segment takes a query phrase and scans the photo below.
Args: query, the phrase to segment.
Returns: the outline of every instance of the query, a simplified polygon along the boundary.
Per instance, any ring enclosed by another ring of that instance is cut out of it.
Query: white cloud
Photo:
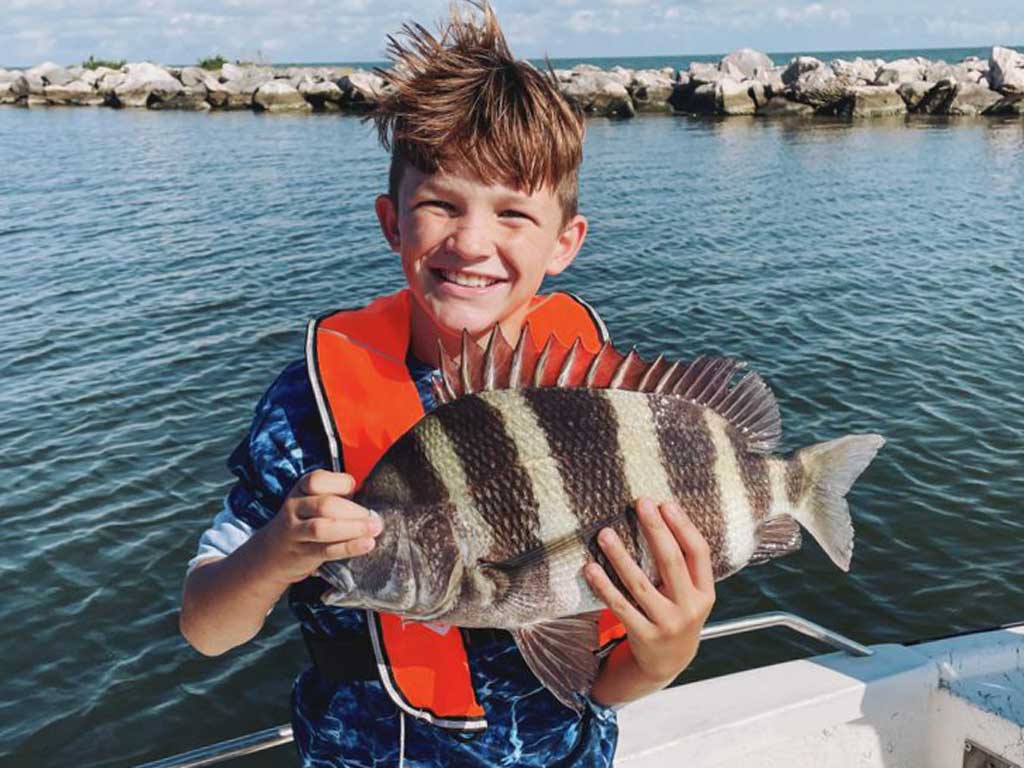
[[[844,24],[849,22],[851,15],[847,9],[830,7],[818,2],[814,2],[797,8],[785,7],[777,7],[774,12],[775,19],[787,25],[812,24],[828,20],[834,23]]]

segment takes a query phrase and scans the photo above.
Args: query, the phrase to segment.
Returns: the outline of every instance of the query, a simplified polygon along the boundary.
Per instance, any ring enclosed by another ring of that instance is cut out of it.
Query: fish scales
[[[724,535],[723,550],[720,554],[721,564],[726,570],[719,578],[736,571],[749,560],[756,547],[756,532],[757,522],[754,518],[735,449],[727,433],[725,420],[709,409],[704,409],[703,417],[714,447],[713,458],[715,475],[718,481],[720,507],[724,524],[722,528]]]
[[[436,412],[437,421],[451,442],[466,481],[465,487],[459,490],[460,496],[468,496],[472,507],[482,524],[490,528],[492,535],[492,557],[541,546],[539,512],[530,477],[520,461],[517,446],[507,433],[501,412],[478,396],[466,397],[458,409],[442,409]]]
[[[737,431],[726,422],[725,430],[737,459],[738,468],[740,472],[743,485],[747,493],[747,501],[754,519],[759,522],[764,520],[767,516],[771,505],[771,490],[768,473],[767,460],[764,455],[752,452],[747,449]]]
[[[539,506],[539,539],[548,542],[572,536],[579,528],[581,522],[574,504],[572,490],[567,484],[561,452],[550,435],[552,426],[544,409],[538,409],[530,395],[539,392],[556,392],[560,390],[527,390],[484,393],[480,396],[502,413],[506,432],[517,448],[522,469],[529,478]],[[534,611],[546,604],[546,609],[575,613],[591,609],[593,599],[582,575],[582,569],[588,559],[583,543],[566,547],[559,558],[547,561],[547,584],[532,596],[538,603]]]
[[[728,571],[724,559],[726,522],[723,512],[718,478],[712,470],[715,447],[704,419],[701,407],[681,397],[655,396],[650,398],[650,405],[670,486],[670,498],[675,499],[707,541],[711,551],[713,572],[717,575]]]
[[[557,462],[561,481],[569,507],[573,530],[586,529],[631,505],[633,501],[626,481],[624,463],[618,441],[609,441],[605,436],[618,434],[618,420],[614,409],[602,390],[572,390],[552,388],[524,390],[522,397],[535,414],[546,438],[548,449]],[[620,537],[631,556],[639,561],[642,553],[641,539],[635,515],[624,515],[610,525]],[[581,545],[607,572],[618,588],[623,589],[621,581],[593,536]],[[599,604],[583,581],[583,607],[596,608]],[[582,580],[581,572],[576,578]]]

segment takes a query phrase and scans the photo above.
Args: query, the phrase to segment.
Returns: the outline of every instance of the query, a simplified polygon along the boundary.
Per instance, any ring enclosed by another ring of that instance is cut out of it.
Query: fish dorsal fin
[[[744,362],[730,358],[699,357],[690,362],[671,362],[661,357],[647,363],[632,347],[625,355],[606,342],[595,352],[586,348],[578,338],[567,348],[552,335],[540,350],[536,349],[526,325],[515,346],[510,345],[496,324],[482,347],[463,332],[460,354],[456,357],[448,353],[440,343],[438,347],[440,375],[433,382],[434,397],[439,406],[464,395],[489,390],[548,387],[614,389],[678,396],[715,411],[735,427],[751,451],[768,452],[776,446],[781,435],[781,420],[777,403],[767,384],[755,373],[748,373],[736,385],[731,384],[734,374],[746,367]]]

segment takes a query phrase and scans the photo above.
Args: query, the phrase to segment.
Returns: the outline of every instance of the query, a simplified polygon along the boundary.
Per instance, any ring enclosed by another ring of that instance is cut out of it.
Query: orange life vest
[[[337,312],[309,322],[306,353],[311,380],[329,445],[335,472],[343,468],[360,484],[387,449],[425,414],[420,399],[406,365],[410,336],[411,297],[407,289],[378,299],[363,309]],[[390,697],[404,712],[442,727],[464,731],[486,729],[486,720],[474,692],[461,633],[455,628],[406,621],[395,615],[368,611],[368,623],[381,680]],[[603,323],[581,300],[559,293],[535,297],[528,314],[530,332],[539,347],[553,334],[566,347],[579,337],[584,345],[595,351],[608,335]],[[600,641],[603,646],[625,636],[624,628],[609,611],[604,611],[600,625]]]

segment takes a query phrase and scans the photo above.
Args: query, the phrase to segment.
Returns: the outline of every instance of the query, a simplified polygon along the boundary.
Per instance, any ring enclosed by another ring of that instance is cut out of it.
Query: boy
[[[547,75],[511,56],[491,9],[483,6],[480,24],[454,14],[437,40],[421,27],[405,28],[406,43],[391,40],[395,89],[374,115],[383,145],[392,152],[388,194],[377,198],[376,211],[387,243],[400,255],[408,289],[356,311],[335,313],[311,324],[306,360],[287,367],[258,405],[251,432],[228,461],[239,479],[203,540],[185,582],[180,630],[204,654],[218,654],[252,638],[285,590],[315,664],[297,678],[293,695],[293,728],[303,765],[364,766],[611,765],[617,734],[612,707],[665,686],[690,663],[715,596],[707,544],[676,506],[637,501],[638,516],[664,582],[654,589],[610,529],[598,539],[630,597],[619,591],[601,567],[591,563],[584,575],[608,608],[607,637],[627,635],[607,656],[582,714],[561,705],[531,674],[508,633],[421,625],[374,613],[333,608],[319,601],[326,584],[314,575],[322,562],[365,554],[373,548],[381,520],[347,498],[386,447],[434,403],[428,391],[439,342],[455,353],[464,328],[477,340],[498,323],[508,339],[516,339],[527,320],[532,333],[597,344],[606,332],[587,305],[563,294],[537,298],[542,279],[568,268],[584,240],[588,223],[576,210],[577,173],[582,156],[583,122]]]

